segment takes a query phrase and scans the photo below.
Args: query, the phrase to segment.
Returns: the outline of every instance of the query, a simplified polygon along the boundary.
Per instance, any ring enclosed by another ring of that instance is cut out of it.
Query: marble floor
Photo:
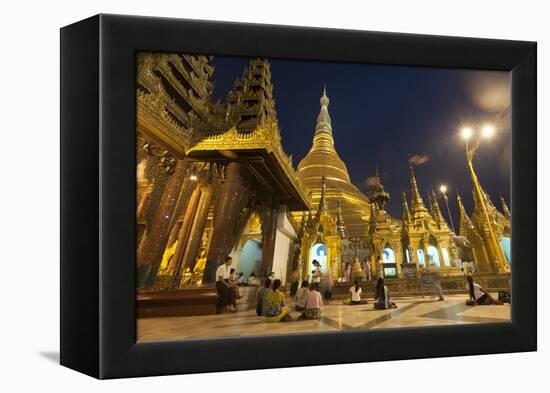
[[[439,302],[429,298],[405,298],[393,299],[399,308],[388,310],[374,310],[372,304],[353,306],[343,305],[341,301],[334,301],[329,305],[323,306],[322,321],[266,322],[263,317],[257,317],[254,310],[216,315],[175,317],[139,318],[137,322],[138,341],[186,339],[258,335],[288,334],[295,333],[333,331],[352,329],[372,329],[442,325],[506,322],[510,320],[510,305],[488,306],[465,306],[466,295],[446,296],[446,301]],[[300,313],[292,311],[291,315],[296,318]]]

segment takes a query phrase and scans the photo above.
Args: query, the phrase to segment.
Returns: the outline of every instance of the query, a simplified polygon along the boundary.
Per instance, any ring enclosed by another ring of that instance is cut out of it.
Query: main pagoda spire
[[[327,150],[334,151],[334,141],[332,129],[331,120],[328,108],[330,101],[326,93],[326,84],[323,91],[323,95],[320,100],[320,111],[318,115],[316,124],[314,137],[312,150]]]
[[[315,125],[312,144],[308,153],[300,162],[297,169],[299,178],[304,186],[312,192],[313,197],[311,202],[313,210],[320,210],[322,180],[323,176],[325,180],[325,195],[324,200],[331,215],[335,216],[338,198],[341,202],[342,217],[345,221],[346,229],[349,236],[362,236],[366,233],[370,206],[368,198],[352,184],[346,165],[339,156],[335,148],[331,119],[328,108],[330,101],[325,88],[320,99],[320,108]]]

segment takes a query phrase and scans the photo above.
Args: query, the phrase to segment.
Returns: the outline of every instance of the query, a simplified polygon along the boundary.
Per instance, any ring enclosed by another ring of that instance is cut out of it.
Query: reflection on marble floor
[[[137,320],[137,329],[138,341],[151,340],[164,340],[219,337],[281,334],[332,331],[354,329],[369,329],[467,324],[472,323],[483,323],[506,322],[510,320],[510,305],[465,307],[466,295],[447,296],[446,301],[438,302],[428,298],[409,298],[393,299],[399,308],[388,310],[373,310],[372,304],[353,306],[342,305],[342,301],[335,301],[323,307],[323,316],[321,321],[301,321],[273,323],[265,322],[264,318],[255,316],[255,309],[232,314],[226,313],[219,315],[176,317],[142,318]],[[297,317],[300,313],[292,312],[292,317]]]

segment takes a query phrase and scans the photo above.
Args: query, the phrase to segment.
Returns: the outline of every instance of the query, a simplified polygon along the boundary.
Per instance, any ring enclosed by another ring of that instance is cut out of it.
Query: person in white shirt
[[[359,280],[355,278],[354,284],[355,285],[350,288],[351,298],[351,304],[353,305],[366,304],[366,302],[361,300],[362,289],[359,284]]]
[[[484,290],[479,284],[475,283],[472,276],[468,276],[467,281],[469,292],[470,299],[475,303],[473,304],[482,305],[502,305],[503,303],[491,297],[489,293]]]
[[[316,260],[313,260],[312,263],[315,267],[315,268],[312,273],[312,283],[319,284],[320,284],[321,280],[322,273],[321,271],[321,267],[320,263]]]
[[[232,262],[232,258],[228,256],[225,259],[224,263],[217,268],[216,273],[216,288],[218,295],[217,308],[219,313],[225,306],[230,312],[236,312],[235,301],[235,293],[230,286],[229,282],[230,274],[230,266]]]

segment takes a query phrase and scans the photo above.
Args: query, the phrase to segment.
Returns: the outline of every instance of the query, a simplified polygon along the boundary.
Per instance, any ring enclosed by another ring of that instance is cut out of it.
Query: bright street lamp
[[[461,134],[462,138],[466,140],[470,139],[473,134],[473,130],[469,127],[464,127],[463,129],[462,127]]]
[[[482,128],[482,136],[485,138],[489,138],[493,136],[495,132],[495,128],[491,125],[487,125]]]

